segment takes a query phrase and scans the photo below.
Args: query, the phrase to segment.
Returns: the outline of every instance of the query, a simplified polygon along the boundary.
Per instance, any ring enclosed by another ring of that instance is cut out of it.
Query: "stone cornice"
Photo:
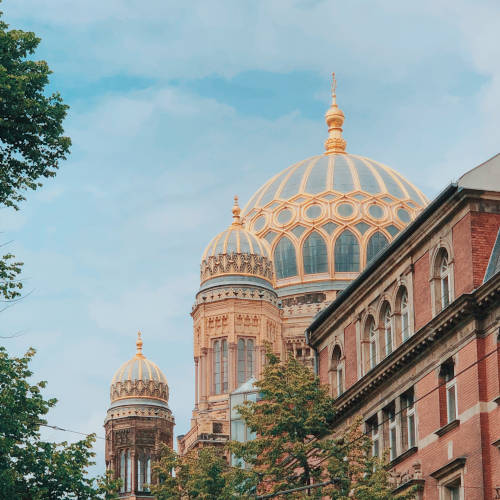
[[[408,361],[433,346],[436,339],[445,335],[465,318],[483,313],[483,309],[487,308],[489,304],[500,298],[500,273],[471,294],[463,294],[442,311],[423,327],[343,393],[340,397],[335,400],[335,406],[337,410],[337,417],[340,417],[356,408],[367,394],[373,393],[374,389],[407,367]]]

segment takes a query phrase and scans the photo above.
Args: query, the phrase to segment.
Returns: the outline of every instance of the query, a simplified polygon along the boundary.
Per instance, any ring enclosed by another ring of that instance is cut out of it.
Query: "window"
[[[397,456],[397,427],[396,422],[395,409],[392,405],[387,412],[389,428],[389,446],[390,460],[394,460]]]
[[[127,450],[127,470],[126,479],[127,477],[126,486],[126,491],[130,491],[132,490],[131,486],[132,474],[131,475],[132,469],[131,454],[130,450]]]
[[[323,273],[328,272],[328,255],[326,243],[321,235],[317,232],[313,232],[305,239],[303,246],[303,259],[304,273],[306,274]]]
[[[461,498],[460,494],[461,484],[461,479],[460,477],[448,483],[444,486],[444,499],[447,500],[460,500]]]
[[[139,491],[149,492],[149,486],[151,483],[151,464],[150,453],[148,450],[144,450],[138,452],[137,467],[137,487]]]
[[[411,389],[401,396],[402,421],[402,444],[405,449],[409,449],[416,446],[416,429],[415,412],[414,391]]]
[[[375,323],[372,317],[368,325],[369,337],[370,348],[369,352],[370,358],[370,368],[374,368],[377,363],[377,344]]]
[[[293,243],[284,235],[279,241],[274,252],[274,264],[277,278],[281,279],[297,275],[296,253]]]
[[[226,339],[214,341],[214,390],[215,394],[225,393],[228,392],[228,348]]]
[[[345,229],[336,240],[334,251],[335,263],[335,272],[358,272],[360,263],[359,248],[358,241],[351,231]]]
[[[446,251],[442,251],[439,268],[440,287],[441,297],[441,308],[444,309],[449,305],[450,301],[449,271],[448,260],[448,256]]]
[[[371,434],[372,446],[372,456],[380,457],[380,451],[379,429],[376,415],[367,421],[367,433]]]
[[[332,390],[332,395],[336,397],[340,396],[344,391],[344,372],[343,363],[341,363],[342,354],[340,346],[336,345],[332,351],[331,362],[331,369],[332,375],[330,381],[331,386]]]
[[[406,287],[402,287],[400,294],[400,317],[401,337],[403,342],[407,340],[410,336],[409,317],[408,295]]]
[[[385,350],[386,356],[392,353],[393,347],[392,319],[390,306],[387,304],[384,309],[383,317],[383,321],[385,342]]]
[[[238,341],[238,385],[244,383],[254,375],[254,339],[241,339],[241,337]]]
[[[372,235],[368,241],[367,248],[367,264],[382,250],[387,246],[388,246],[389,242],[385,235],[378,231]]]
[[[453,360],[449,360],[441,365],[440,376],[440,393],[441,399],[444,404],[441,405],[445,412],[442,416],[443,425],[450,423],[457,419],[457,400],[456,381],[454,371],[454,365]],[[443,395],[443,390],[444,392],[444,398]]]
[[[125,491],[126,481],[126,467],[125,454],[125,450],[122,450],[120,454],[120,477],[121,481],[120,492],[124,492]]]

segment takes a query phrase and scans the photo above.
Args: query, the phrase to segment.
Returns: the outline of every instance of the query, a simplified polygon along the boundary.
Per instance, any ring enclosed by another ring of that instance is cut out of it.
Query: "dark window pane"
[[[348,230],[344,230],[336,240],[334,252],[335,262],[335,272],[355,272],[359,271],[359,245],[357,240],[353,233]]]
[[[282,237],[275,248],[274,255],[274,261],[277,278],[280,279],[297,275],[296,255],[294,246],[290,240],[286,237]]]
[[[369,263],[380,251],[386,247],[389,243],[386,237],[380,232],[377,232],[371,236],[368,242],[367,249],[367,263]]]
[[[317,232],[313,232],[308,236],[303,245],[303,258],[304,274],[322,273],[328,271],[328,258],[327,247],[325,241]]]

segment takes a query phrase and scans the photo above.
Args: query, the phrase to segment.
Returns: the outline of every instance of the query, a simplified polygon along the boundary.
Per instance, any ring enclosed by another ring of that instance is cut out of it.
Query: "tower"
[[[188,434],[179,437],[179,452],[183,453],[202,446],[224,444],[229,437],[229,394],[254,375],[260,373],[265,357],[266,344],[278,353],[281,345],[280,318],[277,296],[272,286],[273,275],[268,244],[243,228],[237,196],[232,210],[233,221],[230,227],[215,237],[206,248],[201,262],[201,284],[192,312],[194,332],[195,388],[195,407],[193,411],[192,428]]]
[[[169,390],[166,378],[156,364],[146,358],[142,353],[143,342],[139,331],[136,343],[137,350],[135,356],[121,366],[113,376],[110,393],[111,404],[104,423],[106,439],[105,446],[106,469],[114,471],[114,477],[123,479],[119,498],[133,500],[151,497],[149,486],[153,480],[151,471],[152,461],[158,456],[162,444],[173,447],[173,435],[174,419],[168,406]]]

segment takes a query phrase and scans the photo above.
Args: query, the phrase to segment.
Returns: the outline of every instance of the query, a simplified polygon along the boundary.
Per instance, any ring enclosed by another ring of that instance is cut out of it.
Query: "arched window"
[[[277,278],[281,279],[297,275],[296,252],[293,244],[287,236],[283,236],[278,243],[274,251],[274,264]]]
[[[217,394],[228,392],[228,352],[227,339],[217,340],[214,343],[214,392]]]
[[[441,293],[441,308],[443,309],[447,307],[450,302],[450,296],[449,273],[448,256],[447,251],[443,249],[440,256],[439,263],[440,295]]]
[[[401,337],[403,342],[409,338],[410,334],[409,309],[407,288],[402,287],[399,293],[400,317],[400,323]]]
[[[120,476],[121,482],[120,491],[123,492],[125,491],[126,481],[126,463],[125,450],[122,450],[120,454]]]
[[[390,306],[387,304],[384,306],[382,318],[384,332],[384,336],[385,352],[386,356],[392,353],[393,347],[393,334],[392,319],[391,310]]]
[[[305,239],[303,246],[303,258],[304,274],[311,274],[328,272],[328,255],[326,243],[321,235],[317,232],[313,232]]]
[[[144,450],[138,453],[137,464],[137,485],[138,491],[148,492],[151,481],[150,458],[150,453],[148,450]]]
[[[359,244],[352,232],[346,229],[340,235],[336,240],[334,252],[335,262],[335,272],[355,272],[359,271],[360,258],[359,257]]]
[[[367,358],[365,365],[367,370],[374,368],[377,363],[377,339],[375,323],[373,316],[369,316],[366,323],[365,328],[366,333],[365,333],[369,348],[368,347]]]
[[[244,339],[240,338],[238,341],[238,385],[244,383],[254,375],[254,339]]]
[[[341,364],[342,353],[340,348],[337,344],[332,351],[331,366],[331,370],[332,374],[331,381],[332,393],[334,397],[339,397],[344,391],[344,367],[342,362]]]
[[[378,231],[369,238],[367,246],[367,264],[382,250],[387,246],[388,246],[389,242],[385,235]]]
[[[128,491],[128,492],[132,490],[131,484],[132,478],[132,473],[131,475],[132,467],[131,454],[130,450],[131,449],[127,450],[127,464],[126,479],[127,477],[126,484],[126,491]]]

